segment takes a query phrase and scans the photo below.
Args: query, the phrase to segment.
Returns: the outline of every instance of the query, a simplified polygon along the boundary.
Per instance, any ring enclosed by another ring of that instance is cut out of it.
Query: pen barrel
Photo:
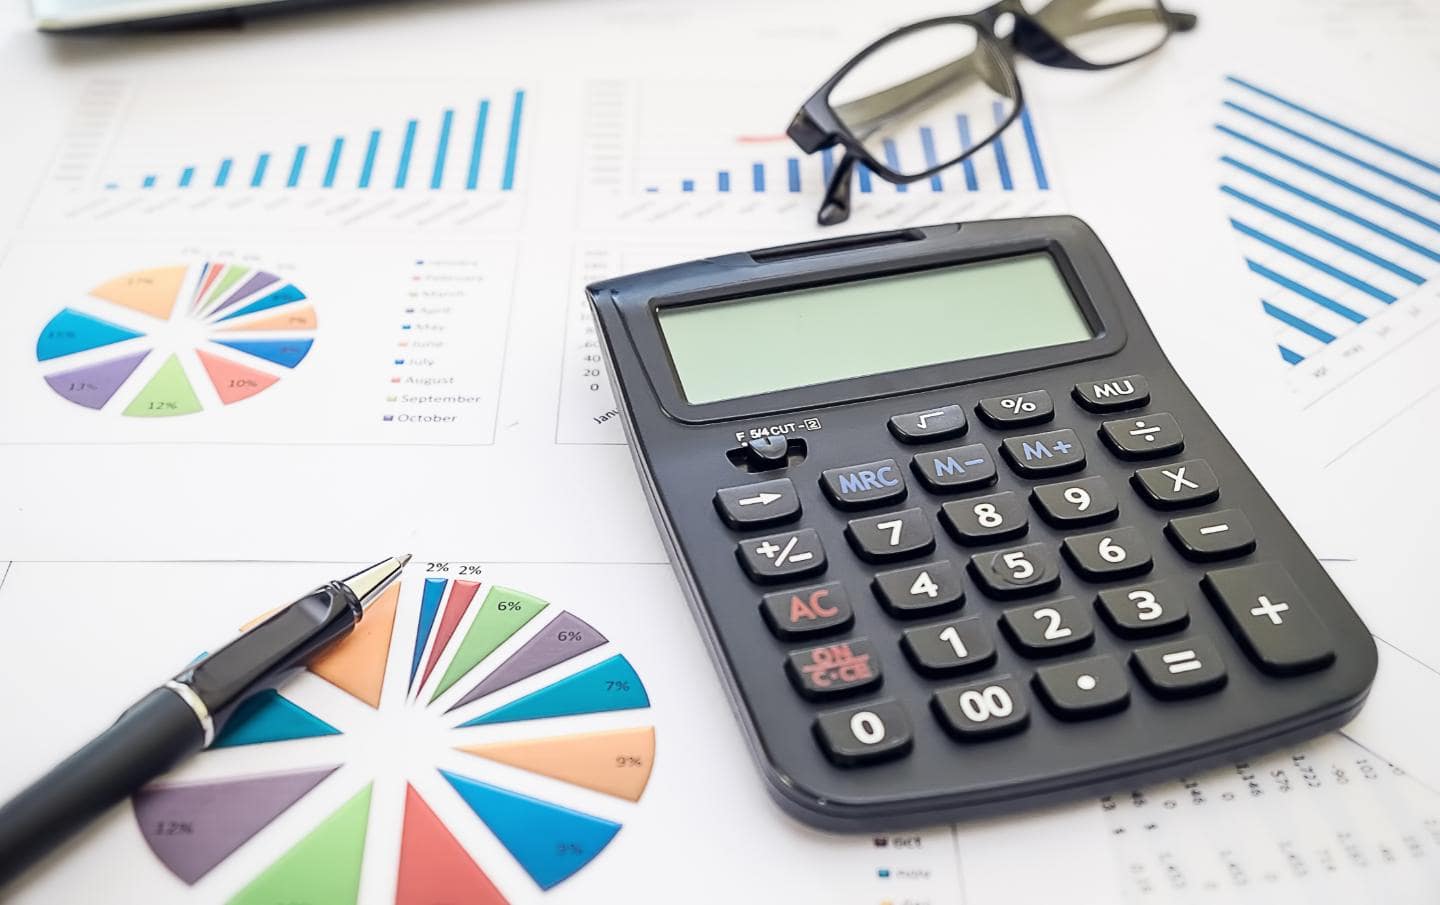
[[[157,688],[121,715],[113,725],[0,808],[0,888],[139,787],[167,771],[204,745],[204,730],[194,710],[169,688]]]

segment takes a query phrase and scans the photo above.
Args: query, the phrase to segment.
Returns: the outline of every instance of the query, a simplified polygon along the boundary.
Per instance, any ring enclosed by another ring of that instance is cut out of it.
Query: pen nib
[[[402,556],[389,558],[343,579],[340,583],[348,587],[360,602],[362,607],[368,607],[388,587],[398,578],[404,567],[411,559],[410,553]]]

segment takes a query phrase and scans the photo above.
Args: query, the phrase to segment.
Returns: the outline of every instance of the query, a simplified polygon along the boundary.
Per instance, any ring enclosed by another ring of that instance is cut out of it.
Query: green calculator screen
[[[702,404],[864,376],[1091,339],[1095,336],[1049,254],[1038,253],[995,261],[722,302],[659,309],[659,323],[686,398],[691,404]]]

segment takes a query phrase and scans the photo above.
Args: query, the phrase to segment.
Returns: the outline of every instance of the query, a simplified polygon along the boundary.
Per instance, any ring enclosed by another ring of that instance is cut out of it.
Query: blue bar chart
[[[411,189],[479,191],[482,162],[491,161],[499,174],[497,189],[511,192],[516,186],[525,94],[520,88],[504,100],[510,110],[504,131],[487,135],[486,125],[493,99],[481,98],[467,109],[441,108],[427,118],[413,117],[389,126],[378,126],[356,135],[340,135],[314,142],[316,148],[328,147],[328,156],[312,155],[310,140],[296,141],[283,151],[262,150],[224,154],[211,161],[186,162],[167,170],[157,167],[133,177],[118,175],[106,178],[103,187],[114,192],[131,186],[145,189],[238,187],[228,178],[236,161],[252,160],[250,179],[243,185],[253,189],[310,187],[372,189],[385,184],[376,180],[377,159],[393,143],[397,156],[389,186],[397,190]],[[350,148],[359,160],[348,187],[338,180]],[[451,141],[452,133],[469,119],[467,147]],[[415,178],[423,166],[424,179]]]
[[[587,218],[608,222],[701,219],[718,226],[755,225],[759,216],[779,229],[815,226],[816,212],[847,151],[839,145],[804,154],[783,132],[793,114],[789,96],[768,85],[739,87],[712,80],[663,83],[599,79],[588,84],[583,97],[585,157],[581,160]],[[882,228],[906,223],[1040,215],[1066,209],[1051,163],[1043,108],[993,105],[964,110],[941,107],[898,123],[867,147],[869,158],[849,163],[852,226]],[[919,178],[899,183],[880,177],[877,166],[894,173],[921,174]]]
[[[1215,128],[1220,142],[1220,192],[1249,270],[1261,292],[1261,309],[1273,325],[1278,355],[1291,366],[1323,358],[1338,348],[1347,353],[1359,328],[1393,334],[1394,323],[1415,323],[1413,314],[1398,320],[1391,316],[1418,303],[1421,288],[1440,273],[1440,155],[1427,156],[1358,121],[1237,76],[1228,76]]]
[[[135,78],[127,80],[92,80],[81,92],[61,140],[53,169],[31,214],[56,227],[233,226],[327,228],[452,227],[486,229],[510,226],[521,217],[533,181],[530,160],[536,99],[529,88],[506,83],[471,85],[424,80],[289,84],[262,79],[247,82],[245,92],[217,105],[214,83]]]
[[[1023,109],[1019,119],[1021,128],[999,136],[986,147],[974,151],[979,161],[967,157],[962,166],[934,174],[915,184],[892,184],[877,178],[862,165],[856,167],[856,189],[863,194],[882,192],[905,194],[912,191],[947,192],[994,190],[1013,192],[1020,188],[1049,192],[1049,181],[1031,111]],[[714,185],[717,192],[732,192],[733,172],[750,172],[741,189],[753,194],[800,194],[805,191],[822,192],[834,169],[834,150],[808,158],[797,152],[777,156],[770,148],[794,149],[783,136],[772,136],[773,140],[745,142],[767,150],[759,159],[727,161],[709,173],[687,174],[645,184],[642,191],[649,194],[671,192],[694,193],[698,186]],[[896,172],[918,172],[936,167],[940,163],[936,150],[936,129],[948,128],[963,148],[970,150],[972,127],[966,114],[957,114],[948,125],[921,125],[904,140],[886,139],[882,147],[882,163]],[[1010,147],[1023,148],[1024,158],[1012,162]],[[987,121],[975,130],[987,135],[995,127]],[[977,166],[989,167],[984,185],[978,176]],[[1003,123],[1005,113],[997,103],[994,117]],[[820,167],[813,166],[812,159],[821,159]]]

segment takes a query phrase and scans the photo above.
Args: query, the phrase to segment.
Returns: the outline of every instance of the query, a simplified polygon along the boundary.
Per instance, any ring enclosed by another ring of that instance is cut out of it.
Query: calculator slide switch
[[[786,581],[820,573],[826,568],[826,557],[818,535],[813,529],[803,528],[795,531],[748,539],[737,545],[736,552],[743,569],[753,581],[764,583]]]
[[[899,703],[888,698],[860,706],[821,713],[814,722],[814,734],[827,758],[839,766],[852,766],[878,762],[902,756],[911,751],[913,735],[909,721]]]
[[[856,693],[877,686],[881,683],[881,668],[869,639],[860,637],[793,652],[788,655],[786,668],[792,682],[803,698],[818,700]]]
[[[787,477],[759,483],[721,489],[715,494],[714,501],[717,510],[727,525],[736,530],[744,530],[781,524],[798,518],[802,512],[799,497],[791,481]]]

